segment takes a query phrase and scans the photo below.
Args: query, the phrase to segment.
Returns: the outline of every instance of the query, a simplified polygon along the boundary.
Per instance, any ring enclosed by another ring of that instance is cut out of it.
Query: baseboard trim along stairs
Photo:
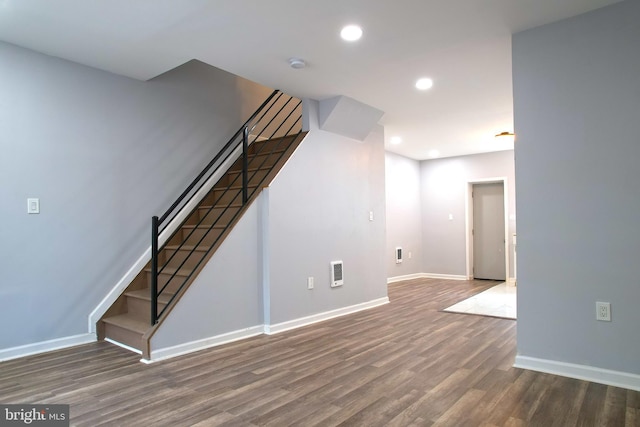
[[[389,298],[385,297],[373,300],[288,321],[270,325],[261,324],[222,334],[165,348],[160,348],[152,351],[149,358],[142,358],[141,362],[148,364],[198,351],[264,334],[273,335],[321,322],[381,306],[389,303]],[[0,361],[8,360],[89,343],[96,341],[96,335],[90,333],[7,349],[0,351]],[[106,341],[135,353],[142,355],[142,351],[110,338],[105,338]]]

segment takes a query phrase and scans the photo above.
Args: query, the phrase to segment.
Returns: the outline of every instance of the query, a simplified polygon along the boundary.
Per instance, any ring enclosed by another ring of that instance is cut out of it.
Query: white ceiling
[[[349,96],[386,112],[381,121],[385,128],[387,150],[416,159],[426,159],[430,150],[438,149],[442,157],[510,149],[514,146],[493,137],[497,132],[513,130],[511,67],[511,34],[618,2],[616,0],[208,0],[0,0],[0,40],[133,78],[147,80],[194,58],[273,88],[278,88],[295,96],[322,99],[338,95]],[[359,42],[347,43],[338,38],[341,27],[349,22],[363,26],[364,36]],[[415,81],[422,76],[431,77],[435,83],[432,89],[421,93],[414,88]],[[301,71],[290,68],[286,60],[291,57],[303,57],[309,66]],[[403,137],[403,144],[393,146],[387,141],[395,135]]]

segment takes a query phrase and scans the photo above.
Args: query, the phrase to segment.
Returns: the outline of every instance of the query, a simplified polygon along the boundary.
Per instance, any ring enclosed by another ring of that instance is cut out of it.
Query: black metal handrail
[[[288,146],[302,131],[301,101],[275,90],[250,117],[196,177],[162,216],[152,216],[152,255],[150,276],[151,300],[151,325],[155,324],[196,271],[230,226],[239,216],[242,209],[261,186],[273,167],[282,159]],[[234,163],[226,172],[230,172],[233,167],[241,166],[239,171],[234,170],[235,178],[227,180],[226,186],[221,180],[228,175],[223,173],[221,178],[200,202],[206,200],[211,206],[196,206],[166,240],[163,246],[158,245],[160,233],[166,228],[200,191],[204,186],[231,159]],[[159,309],[160,296],[168,293],[169,284],[177,289],[163,301],[164,307]],[[265,150],[266,144],[255,144],[263,140],[275,140],[269,151]],[[169,276],[162,287],[158,290],[160,273]],[[253,180],[261,170],[264,174],[259,181]],[[180,251],[188,252],[182,259],[176,258]],[[168,267],[171,262],[179,265],[172,270]],[[198,209],[206,209],[204,215],[197,214]],[[215,208],[220,210],[219,215],[211,215]],[[213,219],[210,224],[204,224],[205,219]],[[214,229],[218,232],[217,236],[210,234]],[[182,268],[189,265],[186,273]],[[197,230],[202,234],[198,239]],[[210,242],[204,244],[209,236]],[[237,159],[238,153],[241,148],[241,153]],[[190,232],[184,233],[190,227]]]

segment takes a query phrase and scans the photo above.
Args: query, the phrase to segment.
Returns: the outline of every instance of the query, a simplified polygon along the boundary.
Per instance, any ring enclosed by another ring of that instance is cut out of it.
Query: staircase
[[[154,217],[152,223],[152,258],[98,322],[97,329],[99,339],[106,339],[125,346],[143,354],[143,358],[150,358],[149,342],[151,337],[215,252],[252,202],[257,198],[261,190],[268,186],[307,134],[301,131],[301,102],[278,91],[274,92],[233,137],[162,217]],[[180,210],[204,190],[206,194],[161,245],[159,241],[163,230],[168,235],[168,224],[179,216]],[[217,176],[221,176],[208,191],[207,187]],[[226,171],[220,170],[231,164]]]

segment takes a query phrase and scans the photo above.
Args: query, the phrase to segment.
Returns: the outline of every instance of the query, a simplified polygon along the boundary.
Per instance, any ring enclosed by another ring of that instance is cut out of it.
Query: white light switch
[[[373,211],[369,211],[369,221],[373,221],[374,219],[374,213]]]
[[[448,216],[448,218],[449,220],[453,220],[453,214],[450,213]]]
[[[27,200],[28,208],[27,213],[30,214],[39,214],[40,212],[39,198],[28,198]]]

